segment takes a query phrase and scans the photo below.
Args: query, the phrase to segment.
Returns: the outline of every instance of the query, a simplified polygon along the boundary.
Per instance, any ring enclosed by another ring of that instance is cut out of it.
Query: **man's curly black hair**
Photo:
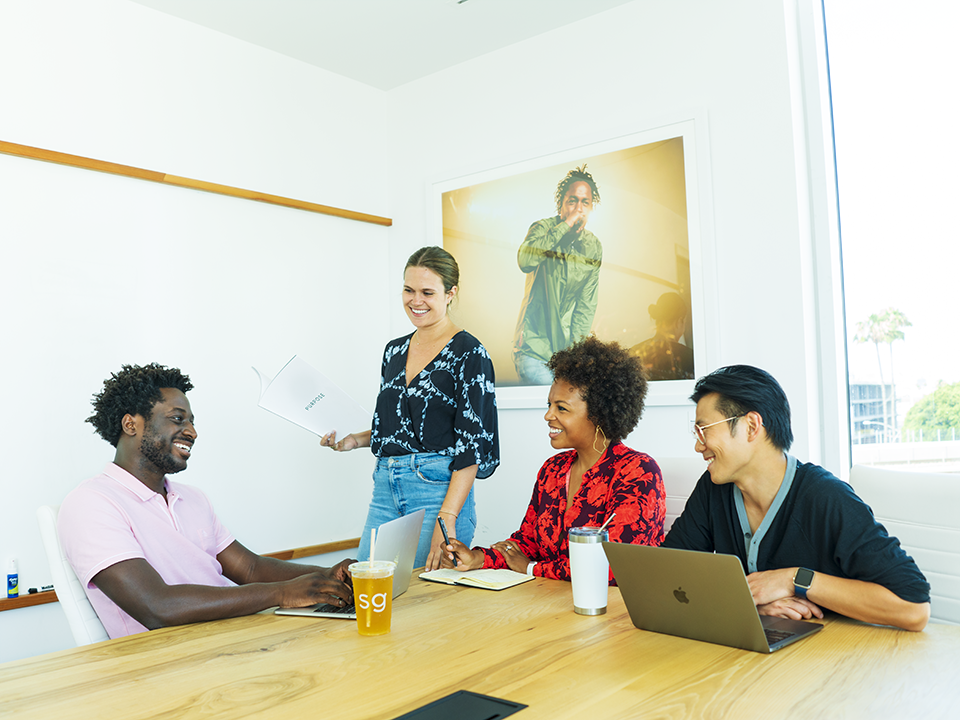
[[[633,356],[617,342],[603,343],[594,336],[589,336],[566,349],[556,352],[547,364],[556,379],[568,382],[579,390],[587,405],[588,420],[599,426],[611,443],[622,440],[634,429],[642,414],[648,384],[642,372],[640,358]]]
[[[150,418],[153,406],[162,399],[161,388],[175,388],[185,393],[193,389],[190,379],[177,368],[168,368],[155,362],[144,366],[123,365],[120,373],[112,373],[110,378],[104,382],[103,390],[92,398],[95,414],[85,420],[94,425],[96,432],[116,448],[121,434],[121,420],[127,414],[140,415],[146,419]]]
[[[587,170],[587,164],[569,171],[565,177],[560,182],[557,187],[555,194],[557,213],[561,214],[562,204],[567,191],[571,185],[577,182],[585,182],[590,186],[592,194],[592,204],[594,207],[600,203],[600,195],[598,187],[592,176]]]

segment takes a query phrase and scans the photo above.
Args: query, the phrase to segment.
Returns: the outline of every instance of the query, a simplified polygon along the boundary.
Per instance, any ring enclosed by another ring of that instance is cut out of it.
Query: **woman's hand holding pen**
[[[492,544],[492,549],[498,551],[507,563],[508,567],[515,572],[526,573],[530,560],[522,551],[521,553],[514,540],[507,540]]]
[[[439,525],[436,524],[431,541],[431,550],[426,561],[425,570],[430,571],[443,567],[444,545],[448,537],[450,541],[454,541],[454,538],[447,535]],[[452,525],[452,532],[455,532],[455,525]]]
[[[459,571],[464,571],[478,569],[482,568],[484,557],[482,552],[472,550],[455,538],[450,538],[449,543],[445,546],[440,554],[441,563],[440,567],[448,569],[453,568]]]

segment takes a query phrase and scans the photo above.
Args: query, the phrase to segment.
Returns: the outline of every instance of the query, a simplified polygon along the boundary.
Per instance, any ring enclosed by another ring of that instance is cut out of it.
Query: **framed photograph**
[[[461,294],[451,312],[455,321],[482,341],[494,360],[499,405],[506,407],[536,407],[544,404],[550,374],[543,375],[543,363],[555,352],[591,332],[604,341],[616,340],[640,357],[651,383],[649,404],[680,404],[690,395],[694,378],[706,372],[702,269],[695,120],[689,120],[498,166],[434,184],[431,200],[442,238],[436,241],[455,256],[461,269]]]

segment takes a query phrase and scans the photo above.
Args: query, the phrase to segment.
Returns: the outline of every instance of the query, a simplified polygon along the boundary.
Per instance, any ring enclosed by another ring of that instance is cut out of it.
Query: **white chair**
[[[75,641],[78,647],[110,639],[95,611],[86,596],[82,586],[65,555],[59,540],[57,528],[58,506],[45,505],[38,508],[37,514],[42,540],[50,568],[54,586],[59,602],[65,613]]]
[[[706,470],[707,466],[701,457],[669,458],[654,458],[660,467],[666,493],[666,517],[664,525],[665,533],[668,532],[676,518],[681,514],[690,495],[699,479]]]
[[[872,509],[878,521],[884,525],[890,535],[898,538],[905,551],[912,556],[931,585],[931,621],[960,625],[960,476],[954,473],[936,473],[907,470],[892,470],[856,465],[851,469],[850,483],[855,491]]]

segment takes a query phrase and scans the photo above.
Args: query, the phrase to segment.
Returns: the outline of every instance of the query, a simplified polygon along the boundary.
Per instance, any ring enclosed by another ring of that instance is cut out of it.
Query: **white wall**
[[[839,452],[820,429],[833,371],[817,321],[831,306],[830,290],[818,285],[819,262],[829,263],[829,246],[814,220],[826,173],[808,159],[824,150],[809,129],[810,99],[819,93],[807,2],[756,0],[641,0],[395,89],[385,94],[120,0],[33,2],[1,1],[0,64],[20,73],[4,80],[1,139],[394,217],[395,227],[386,229],[176,190],[0,156],[0,237],[8,262],[17,262],[2,290],[2,335],[13,340],[0,362],[12,386],[0,432],[8,460],[0,493],[9,521],[0,526],[0,557],[21,557],[22,587],[49,582],[32,515],[37,504],[58,501],[78,481],[98,471],[113,453],[84,423],[90,395],[119,363],[157,361],[183,366],[198,384],[191,396],[201,432],[196,454],[183,478],[208,490],[228,525],[251,549],[266,551],[346,537],[363,521],[372,462],[368,454],[321,454],[314,438],[255,408],[257,388],[250,364],[270,371],[297,351],[332,371],[360,401],[373,405],[382,342],[409,330],[395,295],[405,257],[434,236],[432,183],[679,120],[695,118],[703,153],[699,191],[711,344],[707,351],[712,366],[742,361],[766,367],[782,382],[793,403],[797,456],[814,460]],[[497,540],[517,527],[539,465],[551,452],[539,407],[501,410],[502,467],[478,488],[479,542]],[[650,407],[627,444],[660,457],[692,455],[688,406],[683,401]],[[71,645],[60,628],[45,626],[55,606],[0,614],[0,635],[25,619],[33,625],[12,648],[0,648],[0,661]]]

